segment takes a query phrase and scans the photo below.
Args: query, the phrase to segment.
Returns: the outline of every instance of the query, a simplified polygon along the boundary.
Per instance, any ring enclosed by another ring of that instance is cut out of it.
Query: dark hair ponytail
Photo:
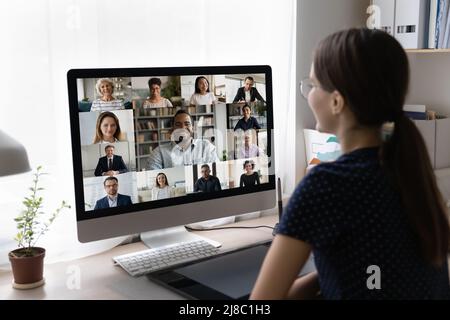
[[[387,171],[400,193],[404,208],[408,214],[410,222],[418,237],[422,255],[436,266],[441,266],[447,258],[449,246],[449,225],[446,206],[437,185],[433,170],[423,138],[416,126],[410,119],[403,115],[396,119],[394,133],[384,144],[382,150],[382,162]]]
[[[314,72],[322,87],[329,92],[336,90],[344,97],[346,103],[355,116],[360,125],[379,128],[386,122],[395,122],[393,135],[383,144],[380,150],[381,162],[393,185],[399,192],[411,226],[416,235],[423,257],[435,266],[441,266],[447,257],[450,233],[446,207],[437,185],[435,177],[422,136],[413,122],[404,115],[403,108],[409,84],[409,64],[405,51],[395,39],[383,31],[364,29],[349,29],[329,36],[319,44],[314,57]]]

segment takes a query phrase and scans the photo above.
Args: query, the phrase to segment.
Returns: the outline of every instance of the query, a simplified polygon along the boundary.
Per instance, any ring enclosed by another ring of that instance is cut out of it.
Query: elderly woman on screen
[[[124,104],[122,100],[116,99],[112,95],[114,91],[114,84],[112,80],[108,78],[102,78],[97,80],[96,85],[96,90],[100,98],[93,101],[91,108],[91,111],[104,111],[119,110],[124,109]]]
[[[173,106],[169,99],[167,99],[161,96],[161,80],[158,78],[151,78],[148,82],[149,89],[150,93],[150,98],[144,101],[143,105],[142,107],[146,109],[147,108],[158,108],[171,107]]]

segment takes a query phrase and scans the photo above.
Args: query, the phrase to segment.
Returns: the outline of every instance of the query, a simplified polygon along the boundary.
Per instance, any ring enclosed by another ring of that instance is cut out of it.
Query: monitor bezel
[[[148,213],[149,210],[199,202],[257,193],[266,191],[275,190],[275,164],[273,154],[273,108],[272,85],[272,71],[269,65],[254,65],[252,66],[218,66],[184,67],[114,68],[84,69],[70,69],[67,74],[69,101],[74,184],[75,190],[75,202],[77,221],[87,220],[134,213]],[[236,188],[224,190],[220,192],[207,194],[203,193],[190,194],[181,197],[138,203],[128,206],[96,210],[92,211],[85,211],[81,147],[81,142],[78,103],[77,79],[111,77],[140,77],[184,75],[216,75],[239,74],[259,74],[265,74],[267,113],[267,154],[269,161],[269,182],[261,185],[248,188]]]

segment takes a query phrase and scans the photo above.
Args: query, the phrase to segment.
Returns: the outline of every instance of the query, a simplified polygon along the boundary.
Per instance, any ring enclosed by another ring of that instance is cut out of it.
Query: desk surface
[[[136,278],[131,277],[121,268],[113,264],[112,257],[123,254],[148,249],[142,242],[116,247],[106,252],[77,260],[45,265],[44,274],[46,281],[44,286],[29,290],[21,290],[13,289],[11,285],[12,273],[7,271],[0,272],[0,299],[156,299],[185,299],[181,296],[149,280],[145,276]],[[266,227],[258,229],[237,229],[195,232],[203,236],[222,243],[221,250],[225,251],[230,249],[237,248],[267,240],[272,237],[272,231]],[[277,216],[272,215],[252,220],[242,221],[229,226],[245,226],[266,225],[273,226],[277,220]],[[76,278],[76,273],[81,276]],[[77,284],[79,278],[79,289]]]

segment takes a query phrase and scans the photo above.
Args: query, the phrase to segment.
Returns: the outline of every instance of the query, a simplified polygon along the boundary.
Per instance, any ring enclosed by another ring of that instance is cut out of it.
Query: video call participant
[[[144,101],[144,102],[142,106],[144,109],[151,108],[156,108],[173,107],[173,106],[170,100],[165,98],[161,96],[161,80],[158,78],[151,78],[148,82],[149,89],[150,93],[150,98]]]
[[[123,195],[118,193],[119,184],[118,183],[118,179],[115,177],[109,177],[104,180],[104,188],[107,194],[104,198],[98,200],[95,205],[94,210],[108,208],[123,206],[132,205],[131,197],[127,195]]]
[[[99,158],[97,166],[95,170],[95,176],[111,176],[116,175],[122,173],[128,172],[128,169],[125,164],[122,157],[114,154],[115,147],[112,145],[108,145],[104,148],[106,156]]]
[[[190,114],[184,110],[180,110],[174,115],[173,122],[173,127],[171,131],[171,142],[169,143],[160,145],[152,151],[149,157],[147,168],[149,170],[160,169],[197,164],[217,162],[219,161],[215,146],[207,140],[193,138],[193,133],[192,122]]]
[[[94,100],[91,107],[90,111],[105,111],[118,110],[125,109],[124,104],[122,100],[116,99],[112,95],[114,91],[114,84],[112,80],[108,78],[102,78],[96,81],[96,89],[97,93],[101,96],[101,98]]]
[[[195,93],[191,96],[190,103],[191,106],[204,105],[212,105],[216,103],[216,98],[212,92],[210,92],[209,83],[209,82],[206,77],[202,76],[196,78],[195,85]]]
[[[217,177],[210,175],[210,168],[208,164],[205,164],[201,166],[201,171],[202,177],[198,179],[194,185],[194,192],[212,192],[221,191],[221,188],[220,181]]]
[[[247,187],[256,185],[260,185],[260,180],[258,172],[253,172],[255,165],[253,161],[252,160],[248,160],[244,162],[243,167],[245,171],[245,173],[241,175],[240,180],[240,187]]]
[[[236,125],[234,129],[234,131],[240,129],[244,131],[246,131],[252,129],[261,129],[260,125],[255,117],[251,116],[251,107],[247,104],[242,107],[243,118],[240,119]]]
[[[120,127],[119,120],[115,114],[107,111],[100,114],[97,120],[96,127],[96,134],[93,142],[94,144],[99,143],[113,143],[122,140],[122,136]]]
[[[152,200],[156,200],[170,198],[174,196],[174,194],[173,190],[169,185],[169,183],[167,177],[164,173],[159,173],[156,177],[156,184],[152,189]]]
[[[239,88],[235,97],[233,101],[233,103],[246,103],[255,102],[256,99],[260,101],[265,102],[265,101],[255,87],[253,87],[254,83],[254,79],[249,76],[245,78],[244,83],[244,87]]]
[[[263,150],[257,146],[258,145],[252,143],[252,137],[250,130],[245,132],[244,137],[244,144],[238,151],[238,156],[237,154],[238,159],[252,158],[257,157],[263,156],[264,154]]]

